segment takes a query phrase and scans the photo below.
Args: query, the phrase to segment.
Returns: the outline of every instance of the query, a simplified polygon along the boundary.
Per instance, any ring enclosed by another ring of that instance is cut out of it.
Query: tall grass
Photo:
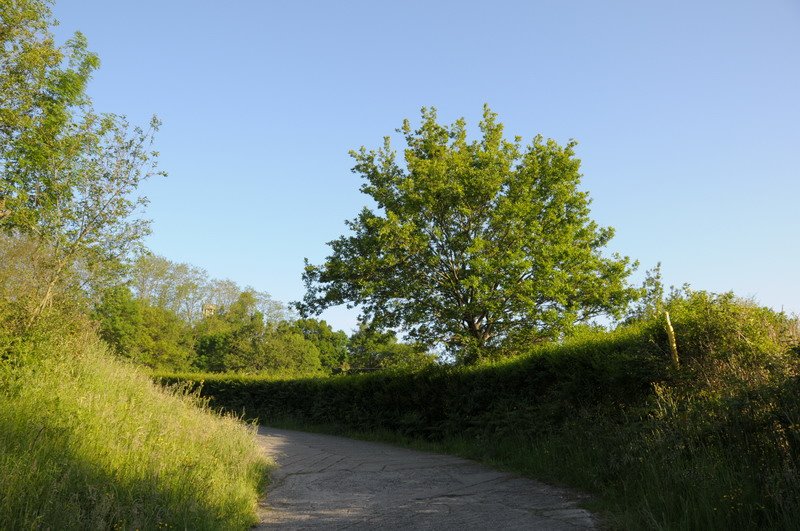
[[[234,418],[215,415],[198,398],[179,389],[163,390],[137,369],[108,355],[102,343],[87,333],[61,338],[27,342],[18,347],[15,356],[0,360],[0,448],[0,527],[14,529],[76,529],[99,528],[145,529],[166,528],[201,529],[244,529],[254,523],[257,498],[263,489],[268,463],[260,454],[255,441],[253,429]]]

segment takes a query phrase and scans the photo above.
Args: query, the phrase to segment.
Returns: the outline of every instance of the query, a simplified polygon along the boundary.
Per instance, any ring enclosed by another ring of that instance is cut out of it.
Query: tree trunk
[[[53,275],[48,285],[44,295],[40,302],[38,303],[36,308],[32,311],[26,324],[26,329],[30,329],[41,316],[45,309],[49,307],[52,303],[54,289],[60,277],[60,270],[53,273]]]

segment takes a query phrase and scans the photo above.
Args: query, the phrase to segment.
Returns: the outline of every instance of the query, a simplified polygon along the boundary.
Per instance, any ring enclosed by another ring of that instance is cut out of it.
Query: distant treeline
[[[335,331],[324,320],[296,318],[285,305],[252,288],[243,288],[233,281],[212,279],[205,270],[183,263],[176,263],[156,255],[144,255],[134,263],[129,275],[129,282],[106,287],[97,295],[92,315],[99,325],[100,334],[118,354],[158,370],[224,372],[269,372],[273,374],[327,374],[350,370],[370,370],[391,367],[419,368],[432,363],[434,359],[421,345],[400,342],[393,331],[377,331],[364,323],[348,337],[344,331]]]

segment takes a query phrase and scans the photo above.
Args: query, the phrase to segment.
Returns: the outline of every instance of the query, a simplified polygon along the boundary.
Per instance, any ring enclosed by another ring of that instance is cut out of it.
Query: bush
[[[776,356],[780,357],[798,341],[796,321],[783,314],[757,305],[754,301],[738,298],[732,293],[718,294],[688,290],[683,293],[673,294],[668,304],[677,335],[680,339],[680,348],[690,360],[701,359],[702,361],[732,359],[761,363]]]

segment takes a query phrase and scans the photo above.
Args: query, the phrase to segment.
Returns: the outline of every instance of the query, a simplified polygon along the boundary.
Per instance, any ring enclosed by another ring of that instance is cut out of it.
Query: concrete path
[[[596,524],[590,513],[576,506],[577,496],[565,490],[488,468],[472,461],[445,455],[419,452],[383,444],[359,441],[338,437],[261,427],[258,436],[263,447],[278,462],[266,500],[262,502],[260,529],[459,529],[593,529]]]

